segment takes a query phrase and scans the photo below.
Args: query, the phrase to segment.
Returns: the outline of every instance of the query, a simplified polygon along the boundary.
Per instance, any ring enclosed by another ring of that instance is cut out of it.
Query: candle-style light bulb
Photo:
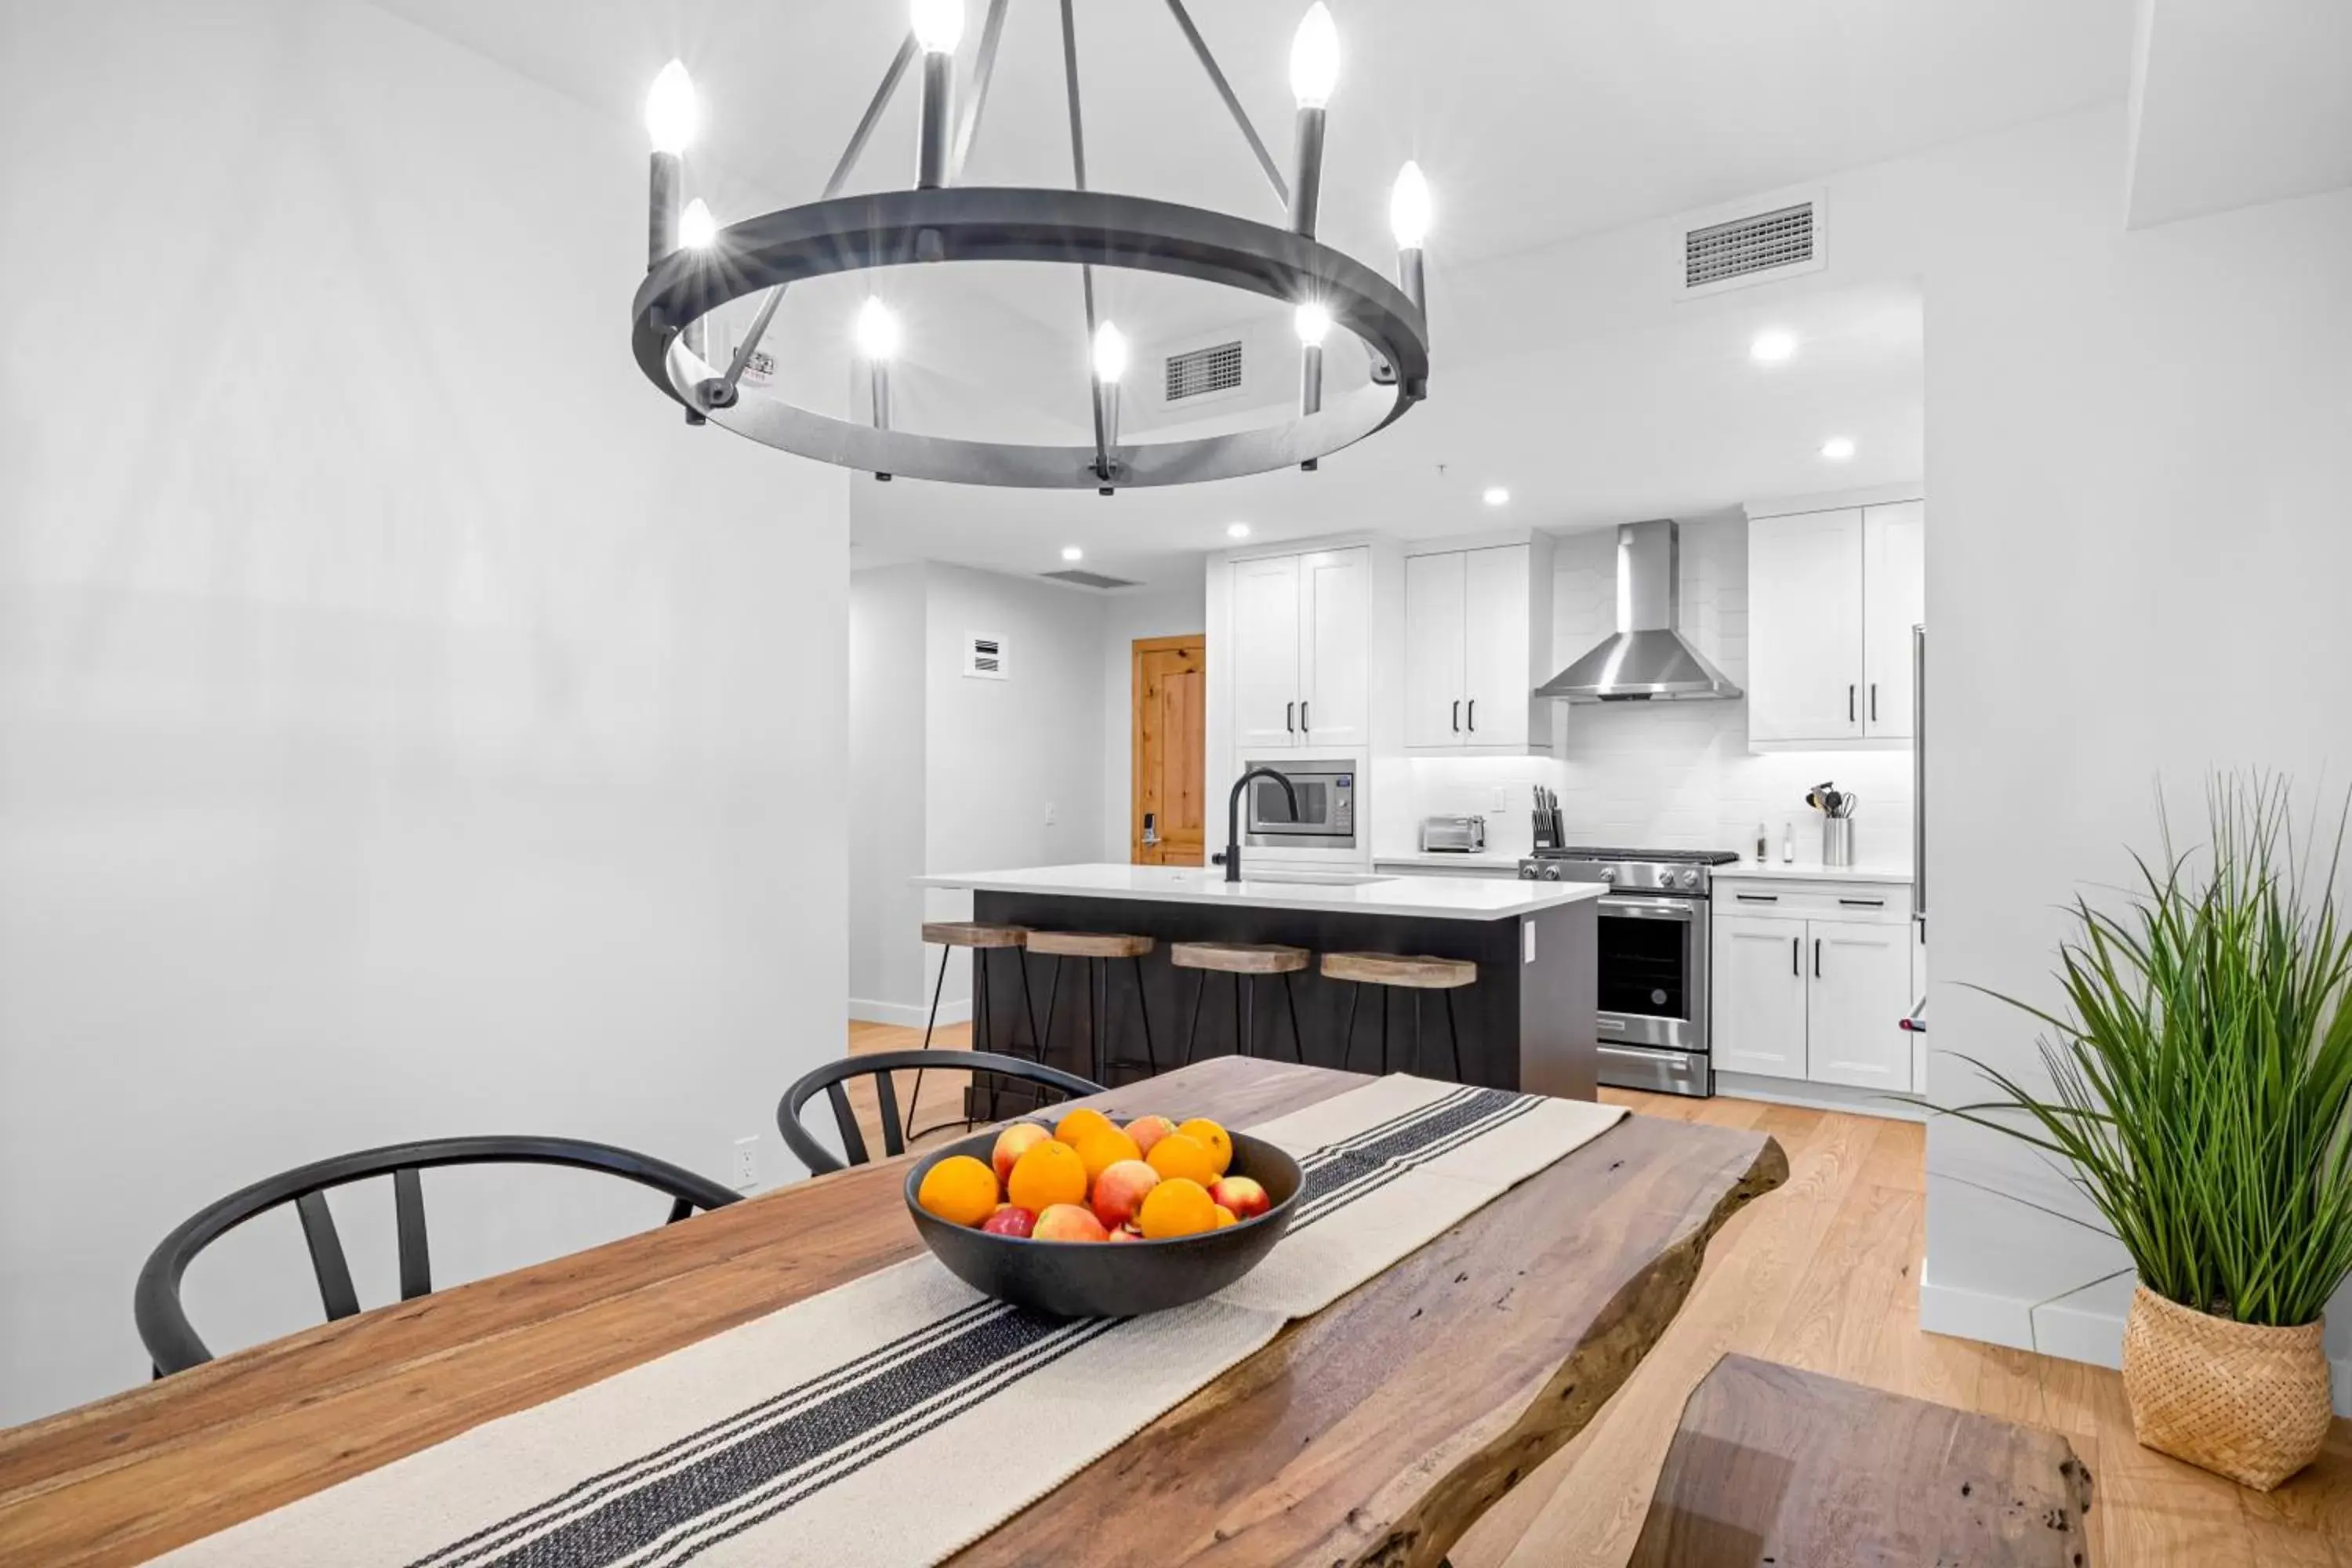
[[[1293,39],[1289,61],[1290,82],[1298,108],[1321,108],[1327,105],[1336,84],[1339,69],[1339,43],[1334,21],[1323,0],[1315,0],[1299,24]]]
[[[1310,347],[1320,347],[1332,323],[1328,310],[1321,302],[1312,300],[1298,305],[1294,314],[1294,329],[1302,343]]]
[[[855,337],[859,353],[868,360],[885,363],[896,355],[900,344],[900,329],[897,317],[877,297],[869,296],[860,310],[855,324]]]
[[[714,240],[717,226],[713,216],[703,199],[697,198],[689,202],[680,216],[678,227],[679,243],[684,247],[699,249],[709,247]]]
[[[911,26],[919,46],[928,53],[952,54],[959,46],[965,24],[965,6],[962,0],[912,0],[910,10]]]
[[[1093,342],[1092,355],[1094,374],[1097,380],[1104,384],[1115,384],[1121,381],[1129,363],[1129,347],[1125,337],[1112,322],[1105,320],[1098,327]]]
[[[692,142],[698,128],[698,111],[694,86],[683,63],[674,58],[656,76],[646,99],[645,122],[654,151],[676,155],[682,153]]]
[[[1416,250],[1423,247],[1431,222],[1431,198],[1427,182],[1416,162],[1408,160],[1402,168],[1391,191],[1390,216],[1394,240],[1401,249]]]

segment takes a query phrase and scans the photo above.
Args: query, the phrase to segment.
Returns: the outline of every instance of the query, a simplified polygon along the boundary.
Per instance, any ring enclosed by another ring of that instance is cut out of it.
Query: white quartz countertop
[[[1815,862],[1785,863],[1778,861],[1759,863],[1749,859],[1716,867],[1714,874],[1717,879],[1735,879],[1840,883],[1912,883],[1913,874],[1908,865],[1877,864],[1830,867]]]
[[[1537,883],[1487,877],[1393,876],[1350,886],[1282,880],[1287,868],[1267,866],[1263,875],[1227,884],[1222,868],[1171,868],[1115,864],[1083,864],[994,871],[939,874],[916,879],[917,885],[946,889],[1319,911],[1338,911],[1426,919],[1498,920],[1601,897],[1606,889],[1601,884]]]

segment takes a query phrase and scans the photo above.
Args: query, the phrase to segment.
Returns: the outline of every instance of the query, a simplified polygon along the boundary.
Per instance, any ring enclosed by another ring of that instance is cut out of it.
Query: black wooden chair
[[[820,1092],[829,1100],[849,1165],[864,1164],[872,1159],[844,1087],[848,1080],[867,1076],[875,1078],[886,1156],[903,1154],[906,1145],[892,1075],[897,1070],[937,1069],[971,1072],[974,1076],[1019,1080],[1066,1100],[1105,1092],[1103,1086],[1036,1061],[990,1053],[915,1050],[870,1053],[833,1061],[805,1075],[788,1089],[777,1108],[778,1129],[791,1150],[814,1175],[845,1169],[844,1161],[813,1137],[801,1121],[803,1108]]]
[[[327,1317],[332,1321],[361,1311],[340,1237],[324,1194],[328,1189],[381,1175],[392,1176],[402,1300],[413,1300],[432,1290],[420,1171],[434,1166],[519,1163],[570,1167],[619,1176],[672,1197],[667,1223],[736,1202],[741,1195],[687,1169],[622,1148],[572,1139],[526,1136],[490,1136],[425,1141],[383,1147],[316,1162],[251,1184],[202,1209],[170,1233],[148,1258],[135,1286],[133,1314],[158,1377],[205,1363],[214,1356],[188,1321],[180,1299],[180,1283],[188,1266],[208,1244],[255,1216],[291,1201],[301,1222]]]

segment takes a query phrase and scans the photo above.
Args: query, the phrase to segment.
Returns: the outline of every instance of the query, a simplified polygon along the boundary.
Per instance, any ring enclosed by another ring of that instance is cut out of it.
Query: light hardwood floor
[[[1915,1124],[1724,1099],[1698,1101],[1610,1090],[1603,1097],[1646,1114],[1761,1129],[1780,1140],[1791,1163],[1788,1184],[1734,1216],[1714,1244],[1694,1292],[1658,1346],[1582,1435],[1494,1507],[1450,1554],[1456,1568],[1621,1568],[1629,1555],[1685,1395],[1718,1356],[1732,1350],[2064,1433],[2095,1478],[2091,1516],[2099,1568],[2352,1568],[2352,1422],[2336,1421],[2326,1454],[2310,1469],[2266,1498],[2137,1446],[2117,1373],[2104,1369],[1922,1332],[1916,1326],[1918,1262],[1925,1247],[1924,1129]],[[852,1054],[919,1046],[921,1031],[853,1023]],[[948,1111],[933,1085],[953,1075],[926,1075],[924,1121]],[[964,1029],[940,1029],[938,1044],[963,1046]],[[857,1103],[871,1130],[875,1110],[869,1089]]]

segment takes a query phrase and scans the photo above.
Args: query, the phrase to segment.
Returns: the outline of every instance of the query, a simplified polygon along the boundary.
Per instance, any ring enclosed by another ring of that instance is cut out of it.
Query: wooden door
[[[1234,706],[1234,734],[1240,757],[1250,757],[1266,750],[1293,748],[1298,744],[1298,702],[1301,691],[1300,558],[1295,555],[1241,562],[1233,567],[1233,641],[1224,657],[1229,658]]]
[[[1900,1092],[1913,1089],[1911,1037],[1898,1026],[1911,1007],[1910,923],[1816,921],[1810,922],[1809,1078],[1816,1081]]]
[[[1727,914],[1715,917],[1711,1039],[1714,1063],[1717,1069],[1791,1079],[1806,1077],[1810,949],[1804,921]]]
[[[1370,745],[1370,548],[1359,547],[1302,556],[1299,575],[1300,679],[1297,744],[1302,747],[1364,748]]]
[[[1462,720],[1465,664],[1465,553],[1454,552],[1409,557],[1405,563],[1405,738],[1408,747],[1420,749],[1457,748],[1464,744]]]
[[[1863,707],[1865,734],[1873,738],[1908,739],[1913,732],[1912,627],[1924,622],[1924,504],[1916,501],[1866,508],[1864,516],[1864,688]]]
[[[1845,510],[1758,521],[1749,525],[1748,720],[1751,741],[1831,741],[1862,737],[1863,606],[1862,510]]]
[[[1131,860],[1137,864],[1198,866],[1203,864],[1204,728],[1206,687],[1205,638],[1196,635],[1136,640],[1132,646],[1132,761]],[[1146,818],[1152,829],[1147,839]]]

